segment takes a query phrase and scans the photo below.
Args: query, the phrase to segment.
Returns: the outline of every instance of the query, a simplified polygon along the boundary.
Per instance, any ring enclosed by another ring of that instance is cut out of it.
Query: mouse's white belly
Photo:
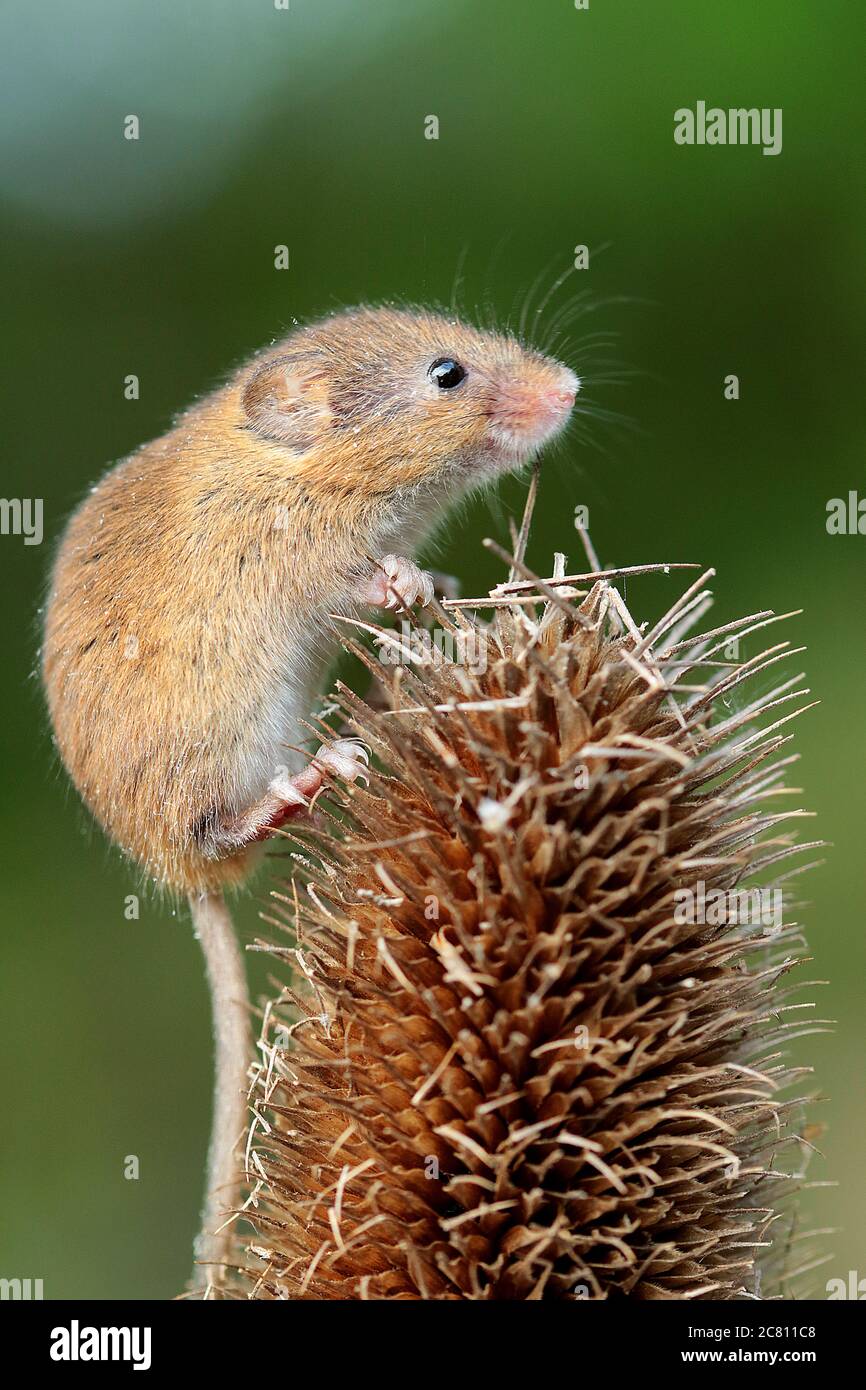
[[[310,730],[305,726],[322,706],[323,689],[328,670],[336,655],[337,643],[332,633],[324,626],[304,650],[294,649],[282,680],[277,679],[240,741],[232,788],[232,799],[238,811],[261,798],[275,779],[293,775],[305,766],[318,745],[312,746],[306,754],[303,747],[310,745]]]

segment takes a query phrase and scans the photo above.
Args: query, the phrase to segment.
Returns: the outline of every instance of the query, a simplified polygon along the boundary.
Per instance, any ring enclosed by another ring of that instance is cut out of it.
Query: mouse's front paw
[[[422,607],[431,603],[434,592],[434,581],[429,573],[421,569],[411,560],[393,555],[386,555],[363,593],[364,600],[373,606],[388,609],[409,609],[419,602]]]

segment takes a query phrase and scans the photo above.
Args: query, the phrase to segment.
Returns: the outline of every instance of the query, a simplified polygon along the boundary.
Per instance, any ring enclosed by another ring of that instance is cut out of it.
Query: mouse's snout
[[[575,404],[577,389],[576,385],[547,390],[539,393],[539,412],[554,421],[561,415],[568,416]]]
[[[574,405],[580,384],[579,379],[567,368],[553,362],[531,363],[500,382],[493,394],[489,409],[491,438],[500,446],[518,452],[532,452],[561,430],[567,422]]]
[[[577,390],[576,386],[567,388],[550,390],[543,393],[543,397],[545,401],[550,403],[553,408],[558,409],[563,408],[569,411],[573,406],[576,398]]]

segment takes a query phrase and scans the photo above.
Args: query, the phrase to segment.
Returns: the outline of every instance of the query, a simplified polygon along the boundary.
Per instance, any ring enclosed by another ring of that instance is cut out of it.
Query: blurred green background
[[[45,1297],[171,1297],[185,1284],[199,1201],[210,1104],[211,1046],[201,961],[186,917],[143,893],[140,921],[126,921],[123,902],[140,881],[91,828],[54,761],[37,682],[38,609],[53,544],[71,507],[107,465],[165,428],[174,413],[254,349],[302,318],[363,299],[450,300],[461,261],[465,312],[489,303],[502,323],[542,271],[548,286],[580,242],[603,249],[557,298],[585,287],[599,304],[564,351],[595,401],[634,420],[627,432],[588,422],[596,449],[573,438],[545,474],[529,560],[544,568],[554,547],[581,559],[570,514],[582,502],[603,562],[698,560],[717,566],[718,621],[766,607],[806,609],[786,634],[809,645],[803,662],[820,705],[799,723],[797,781],[833,851],[809,881],[808,927],[820,1015],[838,1020],[836,1032],[796,1044],[828,1100],[812,1113],[830,1126],[808,1176],[822,1185],[804,1196],[804,1224],[838,1228],[825,1278],[866,1270],[866,1093],[864,1089],[864,537],[826,534],[826,501],[865,487],[862,422],[864,292],[858,7],[835,0],[792,7],[789,0],[696,5],[692,0],[593,0],[583,13],[567,0],[292,0],[287,12],[267,0],[7,1],[0,12],[5,437],[3,495],[45,498],[45,544],[3,535],[2,826],[0,1276],[44,1278]],[[672,139],[675,108],[711,104],[784,108],[784,153],[769,159],[757,148],[679,148]],[[501,576],[478,542],[521,508],[522,487],[509,483],[499,506],[479,501],[452,526],[435,560],[473,593]],[[592,385],[594,355],[577,340],[594,329],[618,333],[616,357],[637,372],[617,388]],[[638,616],[655,616],[676,591],[674,578],[641,581],[627,595]],[[254,937],[266,876],[239,910],[245,939]],[[740,376],[740,401],[724,400],[723,377]],[[290,246],[290,270],[274,270],[273,247]],[[124,400],[126,374],[140,376],[141,400]],[[141,140],[123,139],[123,119],[138,114]],[[424,116],[439,116],[440,140],[424,140]],[[140,1180],[124,1180],[124,1157],[139,1156]]]

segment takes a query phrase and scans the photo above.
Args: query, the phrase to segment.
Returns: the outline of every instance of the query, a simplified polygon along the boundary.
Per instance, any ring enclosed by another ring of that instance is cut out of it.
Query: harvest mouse
[[[216,1099],[202,1237],[198,1242],[199,1283],[218,1280],[228,1237],[214,1230],[239,1194],[238,1142],[246,1126],[245,1073],[253,1053],[244,967],[222,894],[249,875],[261,842],[289,816],[302,813],[330,771],[351,779],[364,769],[365,752],[355,740],[337,740],[306,762],[285,749],[299,742],[338,642],[332,614],[430,601],[433,583],[409,558],[448,508],[467,493],[528,462],[567,422],[580,384],[571,370],[515,340],[422,310],[361,307],[301,328],[251,358],[225,385],[187,409],[168,432],[116,465],[91,491],[69,522],[53,568],[42,656],[43,677],[58,750],[80,794],[109,836],[163,888],[190,898],[195,929],[204,949],[212,996],[216,1042]]]

